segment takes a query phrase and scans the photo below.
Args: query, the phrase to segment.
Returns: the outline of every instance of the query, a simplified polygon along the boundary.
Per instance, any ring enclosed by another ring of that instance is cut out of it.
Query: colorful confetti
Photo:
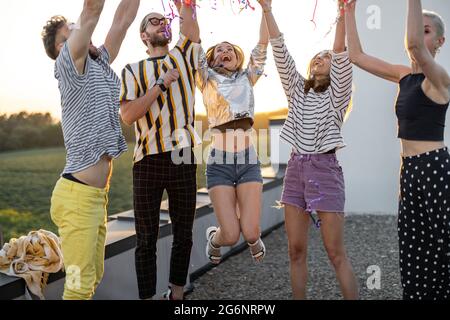
[[[194,12],[196,11],[197,7],[200,8],[200,3],[204,3],[208,1],[210,6],[212,10],[217,10],[218,6],[218,0],[197,0],[197,4],[194,4],[192,0],[161,0],[164,12],[169,16],[173,18],[178,16],[174,15],[173,8],[172,6],[182,1],[185,5],[192,6]],[[253,11],[257,9],[253,6],[250,0],[229,0],[229,2],[231,9],[234,13],[240,13],[244,10],[250,9]],[[225,0],[222,0],[222,6],[225,6]],[[166,7],[170,9],[170,12],[167,13]]]
[[[317,8],[318,4],[318,0],[316,0],[313,14],[311,21],[314,25],[315,30],[317,27],[317,25],[315,21]]]
[[[211,9],[218,10],[218,0],[197,0],[196,3],[198,4],[194,4],[193,0],[161,0],[163,9],[167,17],[173,20],[180,17],[175,13],[173,6],[182,1],[185,5],[192,6],[194,14],[193,14],[196,19],[196,11],[198,7],[199,9],[201,4],[208,2]],[[256,9],[250,0],[229,0],[229,5],[231,9],[234,14],[239,14],[248,9],[255,11]],[[315,0],[314,7],[312,17],[310,21],[314,24],[314,29],[318,28],[316,20],[318,11],[319,4],[319,0]],[[352,0],[343,0],[344,4],[352,3]],[[225,7],[225,0],[221,1],[223,7]],[[341,8],[341,14],[345,8],[343,5]],[[335,22],[330,29],[332,29],[337,22]],[[169,4],[165,4],[166,1]],[[165,9],[168,8],[168,10]]]
[[[320,228],[321,220],[319,219],[316,221],[313,216],[312,213],[314,210],[314,204],[321,201],[324,197],[324,194],[320,191],[319,184],[315,181],[311,179],[308,182],[314,186],[318,191],[319,192],[319,196],[316,198],[310,201],[307,206],[306,212],[308,212],[316,227],[319,228]]]

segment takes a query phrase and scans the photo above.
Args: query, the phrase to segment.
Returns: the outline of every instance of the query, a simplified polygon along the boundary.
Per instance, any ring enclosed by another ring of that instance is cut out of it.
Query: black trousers
[[[157,272],[156,254],[160,217],[160,208],[164,190],[168,192],[169,212],[172,225],[173,239],[170,266],[170,282],[175,285],[185,286],[189,267],[192,244],[192,231],[195,215],[197,186],[196,181],[196,166],[191,148],[181,151],[190,155],[192,163],[177,164],[172,161],[171,152],[148,156],[134,165],[133,170],[133,188],[135,223],[137,238],[137,243],[135,253],[135,261],[140,299],[148,299],[156,294]]]
[[[403,298],[409,300],[450,300],[450,185],[450,156],[446,148],[416,156],[403,158],[401,171],[398,225],[401,279],[403,290]]]

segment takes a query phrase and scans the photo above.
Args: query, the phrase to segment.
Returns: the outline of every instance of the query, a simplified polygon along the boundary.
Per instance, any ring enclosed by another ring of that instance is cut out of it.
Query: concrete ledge
[[[105,252],[105,274],[102,282],[96,292],[95,299],[137,299],[137,285],[134,266],[134,251],[136,239],[133,210],[109,216],[107,238]],[[217,223],[211,203],[206,189],[200,189],[197,194],[197,209],[193,232],[194,238],[189,275],[189,281],[193,281],[213,266],[207,261],[204,251],[206,244],[204,237],[204,231],[209,226]],[[274,207],[281,194],[282,178],[284,172],[283,168],[276,173],[270,168],[264,168],[263,173],[264,178],[263,197],[262,230],[264,235],[283,223],[284,218],[282,214],[274,214]],[[170,219],[168,212],[168,204],[165,200],[161,206],[161,219],[158,244],[158,293],[164,292],[168,277],[168,272],[170,268],[170,257],[172,238],[172,231]],[[25,299],[25,282],[21,279],[0,274],[0,300]],[[65,272],[60,272],[49,276],[48,285],[44,292],[47,299],[58,299],[62,296]],[[242,238],[237,246],[228,249],[224,254],[224,259],[247,247]]]

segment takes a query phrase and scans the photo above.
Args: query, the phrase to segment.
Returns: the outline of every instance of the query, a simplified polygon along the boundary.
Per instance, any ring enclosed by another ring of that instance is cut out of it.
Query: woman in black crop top
[[[408,0],[407,45],[411,66],[393,65],[365,54],[362,50],[357,31],[355,17],[355,0],[348,3],[346,12],[347,34],[350,58],[354,64],[367,71],[382,78],[399,84],[399,93],[396,105],[396,114],[398,118],[398,136],[401,140],[403,154],[400,181],[400,190],[398,223],[400,267],[404,299],[415,299],[446,300],[450,298],[450,155],[444,143],[445,118],[449,103],[450,78],[446,70],[435,61],[435,57],[444,43],[445,26],[441,17],[434,12],[422,11],[421,0]]]

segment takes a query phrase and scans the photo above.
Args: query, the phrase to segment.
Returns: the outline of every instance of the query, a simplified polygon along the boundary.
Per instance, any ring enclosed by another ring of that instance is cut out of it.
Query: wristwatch
[[[168,88],[164,85],[164,80],[161,78],[160,78],[156,81],[156,85],[159,86],[162,92],[166,92]]]

